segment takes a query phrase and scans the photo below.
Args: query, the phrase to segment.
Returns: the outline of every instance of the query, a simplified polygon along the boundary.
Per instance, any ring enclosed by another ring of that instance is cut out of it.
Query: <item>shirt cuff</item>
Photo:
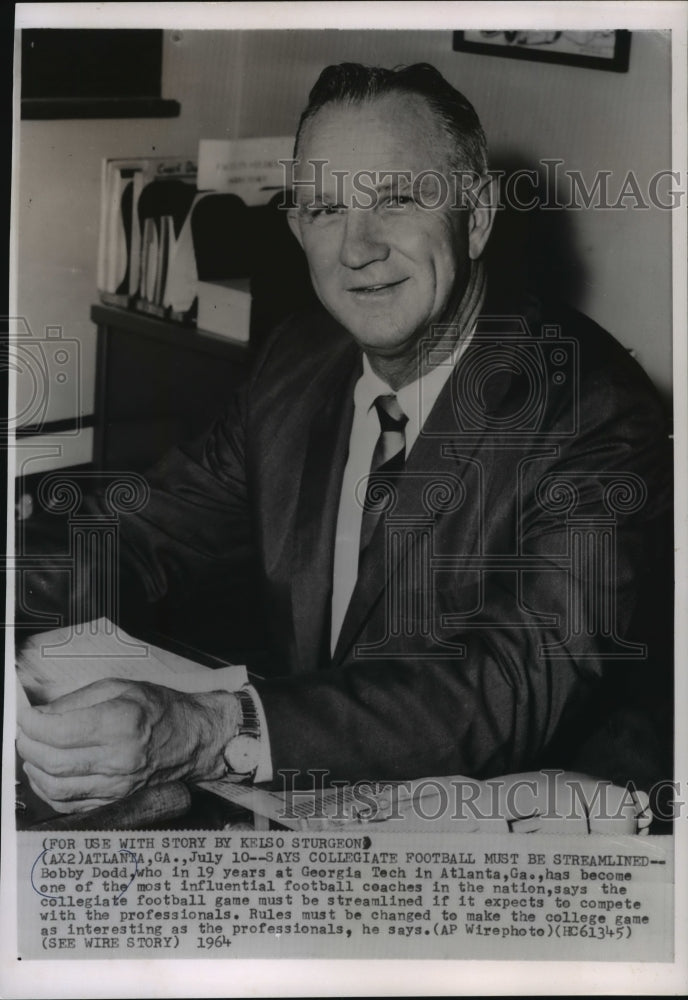
[[[252,699],[260,727],[260,751],[259,762],[253,779],[255,783],[272,782],[273,772],[270,744],[266,718],[261,699],[257,692],[250,684],[242,688]]]

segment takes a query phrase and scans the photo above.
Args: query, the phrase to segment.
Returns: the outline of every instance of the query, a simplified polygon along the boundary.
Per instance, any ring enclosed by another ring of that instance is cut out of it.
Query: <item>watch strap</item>
[[[260,721],[253,697],[246,689],[241,689],[234,693],[239,700],[241,711],[241,718],[235,736],[243,735],[250,736],[256,739],[260,739]]]
[[[234,693],[240,703],[241,717],[234,734],[227,744],[224,751],[224,759],[229,773],[241,776],[245,778],[252,777],[256,772],[260,758],[261,738],[260,721],[254,700],[249,692],[245,688]]]

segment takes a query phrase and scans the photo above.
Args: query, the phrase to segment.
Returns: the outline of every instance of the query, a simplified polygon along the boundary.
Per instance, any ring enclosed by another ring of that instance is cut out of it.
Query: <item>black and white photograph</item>
[[[458,31],[454,33],[454,46],[455,50],[561,63],[626,73],[629,65],[630,35],[628,31],[618,31],[607,29],[582,31],[570,30],[534,30],[480,30]]]
[[[457,976],[478,992],[680,993],[688,981],[679,920],[687,902],[674,873],[685,864],[684,737],[681,727],[684,510],[686,389],[685,162],[685,7],[580,3],[566,16],[555,4],[397,5],[311,4],[140,5],[16,4],[9,341],[8,524],[2,888],[2,996],[280,995],[279,961],[257,973],[254,960],[300,959],[291,994],[457,993]]]

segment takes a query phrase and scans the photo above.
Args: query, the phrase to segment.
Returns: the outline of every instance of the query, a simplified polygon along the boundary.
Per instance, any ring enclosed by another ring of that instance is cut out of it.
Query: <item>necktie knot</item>
[[[389,432],[393,432],[402,433],[407,422],[408,418],[399,405],[396,395],[380,395],[374,401],[374,405],[376,409],[382,433]]]

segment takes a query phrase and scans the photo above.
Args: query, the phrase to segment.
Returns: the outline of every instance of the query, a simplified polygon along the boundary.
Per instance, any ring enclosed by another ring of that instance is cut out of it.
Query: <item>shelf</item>
[[[224,358],[229,358],[238,365],[247,365],[250,358],[249,345],[213,333],[170,321],[156,318],[137,311],[99,304],[94,304],[91,308],[91,319],[97,325],[139,334],[176,348],[191,348],[196,351]]]
[[[62,98],[25,98],[21,100],[21,120],[93,119],[136,118],[167,118],[179,116],[181,108],[179,101],[154,97],[124,98],[90,98],[86,97]]]

